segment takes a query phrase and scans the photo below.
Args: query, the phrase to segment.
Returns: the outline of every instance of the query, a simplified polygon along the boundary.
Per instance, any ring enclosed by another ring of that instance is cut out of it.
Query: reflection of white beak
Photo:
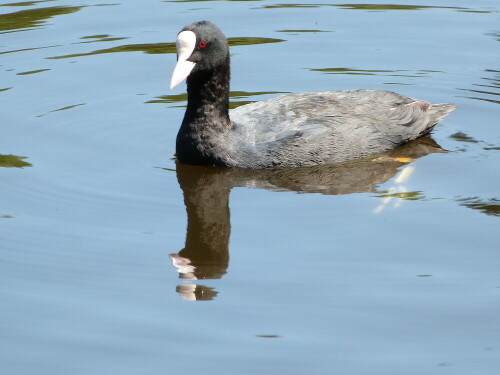
[[[194,67],[196,63],[186,60],[190,57],[194,50],[196,45],[196,35],[191,31],[183,31],[178,34],[176,42],[177,53],[178,55],[177,63],[173,72],[171,81],[170,86],[170,90],[176,86],[184,80],[190,73]]]
[[[178,254],[170,254],[169,256],[171,260],[173,266],[176,268],[180,278],[187,279],[195,280],[198,278],[194,274],[196,267],[191,264],[191,259],[183,257]]]

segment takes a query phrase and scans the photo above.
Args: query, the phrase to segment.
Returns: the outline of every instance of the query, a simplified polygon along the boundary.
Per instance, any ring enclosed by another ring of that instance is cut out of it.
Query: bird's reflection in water
[[[375,192],[378,185],[385,182],[398,173],[402,167],[423,156],[437,152],[446,152],[429,137],[424,137],[387,153],[353,161],[330,165],[301,168],[270,170],[223,169],[219,168],[194,166],[177,163],[177,178],[184,195],[188,221],[185,246],[179,253],[170,255],[171,260],[184,282],[175,289],[184,300],[212,300],[218,292],[199,283],[204,279],[219,279],[226,273],[229,263],[230,214],[229,205],[229,195],[232,187],[246,187],[267,189],[277,191],[290,191],[336,195],[367,192]]]

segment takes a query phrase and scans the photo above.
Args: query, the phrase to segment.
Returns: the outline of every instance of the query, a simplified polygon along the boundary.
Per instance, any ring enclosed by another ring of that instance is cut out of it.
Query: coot
[[[219,28],[211,22],[203,21],[190,24],[182,29],[176,40],[178,61],[174,70],[170,87],[174,87],[187,78],[188,105],[176,141],[176,156],[181,163],[257,169],[300,167],[339,162],[385,152],[426,134],[442,119],[456,108],[454,104],[432,104],[383,90],[347,90],[290,94],[242,106],[229,112],[230,55],[227,40]]]

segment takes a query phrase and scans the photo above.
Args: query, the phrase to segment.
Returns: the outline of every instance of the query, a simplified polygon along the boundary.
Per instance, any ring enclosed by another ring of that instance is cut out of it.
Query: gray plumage
[[[456,107],[452,104],[432,104],[383,90],[361,90],[314,92],[291,94],[242,106],[228,112],[229,74],[229,54],[227,45],[220,40],[222,34],[216,26],[206,21],[187,25],[183,30],[193,31],[198,41],[206,41],[208,48],[212,42],[218,49],[195,50],[196,63],[203,61],[205,66],[202,70],[195,67],[187,79],[188,87],[188,107],[177,138],[177,156],[180,161],[191,164],[213,165],[256,169],[300,167],[340,162],[386,152],[430,132],[433,127]],[[206,61],[215,61],[213,53],[217,53],[217,63],[210,65]]]

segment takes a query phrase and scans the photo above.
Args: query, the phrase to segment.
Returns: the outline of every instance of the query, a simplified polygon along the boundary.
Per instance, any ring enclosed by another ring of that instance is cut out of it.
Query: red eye
[[[198,48],[205,48],[207,46],[207,42],[205,41],[201,41],[198,46],[200,47]]]

